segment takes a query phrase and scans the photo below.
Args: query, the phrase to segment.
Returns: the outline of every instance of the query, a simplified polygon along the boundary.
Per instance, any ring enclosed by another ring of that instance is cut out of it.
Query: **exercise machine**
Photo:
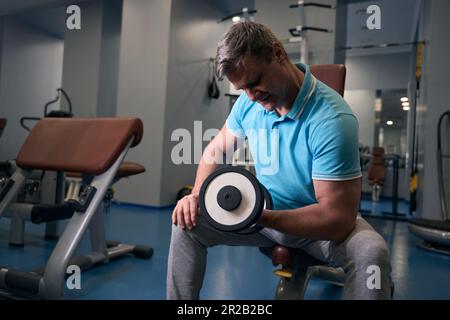
[[[447,121],[447,131],[450,127],[450,110],[443,113],[438,120],[437,133],[437,167],[438,185],[440,201],[440,207],[442,216],[442,220],[419,219],[419,218],[410,220],[409,226],[409,230],[420,239],[417,243],[419,247],[427,250],[443,254],[450,255],[450,221],[448,213],[447,193],[445,187],[445,181],[444,164],[443,166],[444,159],[450,159],[450,154],[444,153],[442,142],[450,140],[447,138],[443,138],[443,131],[442,127],[445,118]]]
[[[62,118],[69,118],[73,117],[72,108],[72,103],[66,91],[61,88],[57,88],[57,96],[53,99],[44,105],[44,110],[43,117]],[[49,110],[49,106],[56,103],[61,100],[63,96],[67,102],[68,107],[69,111],[61,110]],[[38,117],[31,117],[25,116],[20,119],[20,124],[23,128],[29,132],[31,131],[31,128],[24,123],[31,121],[38,121],[42,118]]]
[[[49,205],[58,205],[63,201],[64,185],[64,172],[57,172],[43,171],[29,177],[29,181],[25,185],[24,191],[19,198],[19,202],[31,203],[35,204],[39,203]],[[56,88],[57,96],[48,102],[44,105],[43,118],[73,118],[72,103],[66,91],[62,88]],[[59,235],[59,226],[57,220],[46,222],[45,233],[45,239],[57,239]],[[40,117],[33,117],[25,116],[20,119],[20,124],[26,131],[31,132],[31,127],[27,125],[27,122],[35,122],[40,120]],[[21,205],[17,204],[13,209],[12,217],[19,217],[19,213],[23,215],[24,210],[33,208],[25,204]],[[54,105],[59,102],[62,102],[62,98],[66,99],[68,110],[51,110],[50,106]],[[22,246],[24,242],[10,241],[10,245]],[[17,221],[12,221],[12,228],[17,228]]]
[[[289,32],[293,38],[289,39],[289,42],[300,42],[300,62],[308,64],[309,62],[309,56],[308,37],[307,32],[310,31],[326,33],[331,33],[334,31],[329,29],[319,27],[311,26],[306,23],[306,19],[305,8],[310,7],[315,7],[323,9],[334,10],[337,8],[331,5],[312,2],[306,2],[302,0],[296,3],[288,6],[293,9],[298,9],[299,15],[299,24],[295,27],[289,29]]]
[[[83,179],[83,175],[75,172],[68,172],[65,176],[68,185],[65,199],[61,203],[53,204],[47,204],[43,203],[37,204],[16,202],[10,205],[3,216],[10,217],[11,223],[9,241],[10,246],[20,247],[24,247],[25,231],[25,222],[32,222],[33,224],[52,223],[71,218],[74,212],[74,208],[67,203],[68,200],[79,200],[81,191],[86,187],[87,181]],[[111,184],[106,193],[102,203],[97,210],[103,210],[107,214],[112,195],[112,186],[123,178],[127,178],[145,172],[145,168],[141,165],[133,162],[124,161],[120,166]],[[50,237],[47,233],[45,239],[54,239],[58,237]]]
[[[20,271],[4,267],[0,267],[0,289],[7,294],[43,299],[64,299],[66,271],[69,266],[77,266],[83,271],[104,264],[115,258],[130,254],[140,258],[149,259],[153,253],[152,247],[138,246],[106,241],[105,236],[103,210],[98,210],[109,187],[118,173],[119,168],[129,148],[137,146],[142,138],[143,128],[142,120],[135,118],[103,118],[87,119],[65,118],[43,118],[33,128],[20,150],[16,160],[18,170],[0,186],[0,217],[12,203],[23,186],[27,176],[34,170],[44,170],[81,173],[85,185],[79,197],[66,199],[63,203],[73,210],[69,221],[51,254],[45,267],[29,272]],[[92,252],[82,256],[73,256],[84,234],[89,227]]]

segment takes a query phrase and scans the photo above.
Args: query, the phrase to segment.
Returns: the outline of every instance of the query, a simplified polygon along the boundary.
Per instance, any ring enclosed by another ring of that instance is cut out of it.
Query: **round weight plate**
[[[264,197],[264,205],[263,209],[272,210],[273,208],[273,201],[271,196],[268,190],[261,184],[260,185],[263,191]],[[250,228],[239,231],[237,232],[240,234],[252,234],[261,231],[264,227],[260,225],[256,224],[253,224]]]
[[[225,167],[217,170],[207,177],[200,190],[199,199],[199,204],[201,212],[212,226],[219,230],[233,232],[246,229],[256,221],[261,213],[263,206],[263,192],[257,179],[248,171],[242,168],[236,167]],[[232,210],[226,210],[219,205],[217,201],[217,197],[221,189],[226,186],[233,186],[237,188],[241,195],[241,200],[238,207]]]

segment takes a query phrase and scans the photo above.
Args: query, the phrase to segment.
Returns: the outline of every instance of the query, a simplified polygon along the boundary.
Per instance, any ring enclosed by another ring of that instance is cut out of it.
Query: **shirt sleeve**
[[[241,93],[241,96],[236,100],[226,121],[226,125],[228,130],[234,135],[240,138],[244,138],[245,136],[245,132],[243,128],[242,123],[243,113],[245,105],[245,95]]]
[[[316,180],[334,180],[338,181],[345,180],[349,180],[361,177],[361,172],[359,155],[358,126],[358,121],[354,115],[346,114],[340,114],[337,116],[320,123],[311,131],[310,142],[310,146],[313,158],[312,165],[312,178]]]

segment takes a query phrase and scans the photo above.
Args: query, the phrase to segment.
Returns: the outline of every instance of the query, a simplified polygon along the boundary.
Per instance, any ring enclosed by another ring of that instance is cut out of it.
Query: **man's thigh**
[[[173,226],[172,236],[172,240],[176,240],[173,238],[185,238],[180,236],[184,234],[189,236],[193,239],[206,247],[210,247],[218,245],[240,246],[269,247],[277,244],[262,233],[245,234],[241,234],[234,232],[227,232],[218,230],[211,226],[204,217],[203,215],[199,215],[197,222],[197,226],[191,230],[181,230],[177,227]]]
[[[330,258],[332,262],[339,263],[344,259],[351,259],[363,255],[367,255],[369,249],[370,250],[387,249],[387,245],[381,235],[373,229],[373,227],[365,220],[361,217],[357,217],[356,226],[349,236],[341,243],[331,242],[329,248]]]
[[[339,266],[346,257],[358,254],[359,247],[363,247],[365,243],[372,243],[374,239],[379,242],[384,241],[378,233],[362,218],[358,216],[355,227],[351,234],[342,242],[338,243],[338,242],[323,240],[309,240],[294,236],[284,234],[272,229],[265,229],[261,232],[275,242],[282,245],[293,248],[300,248],[318,260],[329,263],[333,265]]]

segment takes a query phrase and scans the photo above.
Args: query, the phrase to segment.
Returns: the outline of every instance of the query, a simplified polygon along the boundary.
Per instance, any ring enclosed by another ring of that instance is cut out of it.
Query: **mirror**
[[[410,103],[408,98],[406,89],[389,89],[387,90],[377,90],[374,108],[375,114],[374,137],[374,146],[376,146],[384,148],[386,154],[394,154],[398,155],[403,159],[405,158],[407,151],[407,119],[410,108]]]

